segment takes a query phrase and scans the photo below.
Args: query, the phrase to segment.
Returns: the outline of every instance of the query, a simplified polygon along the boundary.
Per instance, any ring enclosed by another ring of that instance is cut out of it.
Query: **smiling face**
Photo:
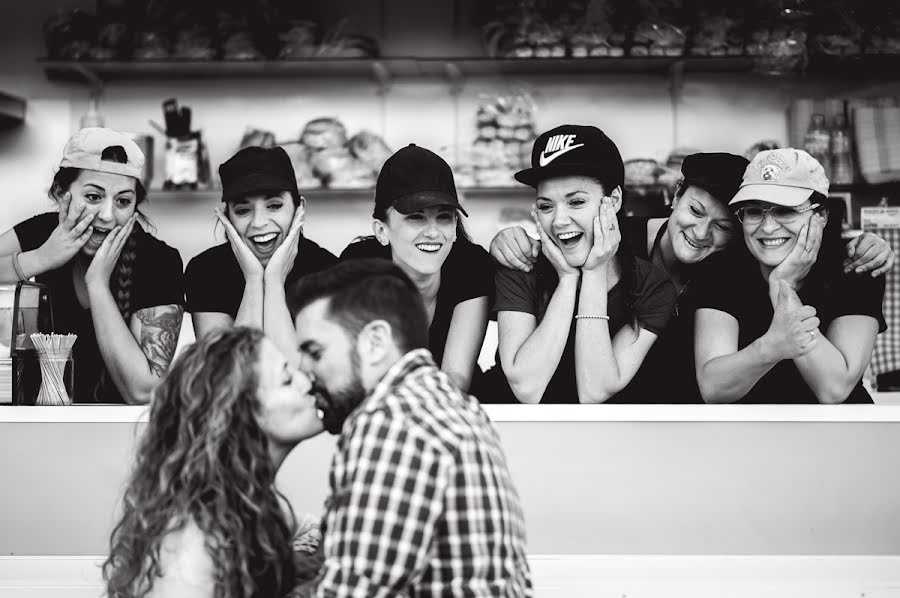
[[[719,201],[706,191],[696,186],[689,186],[673,205],[673,210],[667,224],[667,233],[671,241],[675,255],[679,262],[688,264],[700,262],[716,252],[723,250],[733,238],[736,226],[726,205]]]
[[[323,429],[318,417],[314,397],[311,393],[312,386],[307,376],[287,363],[283,355],[270,340],[263,339],[259,349],[259,358],[257,364],[258,385],[257,390],[258,407],[256,411],[257,422],[271,443],[290,449],[298,443],[319,433]]]
[[[68,189],[71,194],[70,210],[84,206],[83,215],[94,214],[94,219],[91,224],[94,232],[81,250],[84,255],[93,256],[99,248],[111,230],[117,226],[124,226],[135,213],[137,204],[137,180],[129,176],[83,169]]]
[[[818,210],[808,210],[797,214],[792,221],[784,223],[775,220],[769,211],[765,213],[761,222],[752,223],[744,221],[742,225],[745,243],[750,251],[765,270],[772,270],[785,260],[796,244],[801,230],[810,220]],[[738,205],[745,207],[771,208],[776,207],[773,203],[758,201],[749,201]],[[807,201],[795,208],[800,211],[810,206],[811,202]]]
[[[539,223],[547,235],[561,250],[566,261],[570,266],[579,268],[584,265],[593,245],[593,219],[599,214],[601,202],[605,194],[602,184],[589,177],[577,176],[564,176],[545,180],[538,183],[535,207]],[[620,204],[617,199],[614,204],[617,211]]]
[[[393,208],[388,208],[386,221],[375,220],[374,227],[376,236],[382,244],[391,246],[393,261],[422,275],[430,275],[440,271],[456,239],[457,213],[455,207],[444,205],[426,207],[422,210],[403,215]]]
[[[227,202],[227,216],[232,225],[264,266],[268,264],[269,259],[288,233],[295,211],[293,200],[290,191],[256,194],[247,196],[239,200]],[[295,209],[305,209],[303,202]]]
[[[367,395],[363,384],[360,363],[356,350],[356,343],[341,325],[328,317],[329,299],[318,299],[302,309],[296,317],[297,342],[301,357],[301,368],[313,379],[313,390],[325,429],[334,435],[340,433],[344,421]]]

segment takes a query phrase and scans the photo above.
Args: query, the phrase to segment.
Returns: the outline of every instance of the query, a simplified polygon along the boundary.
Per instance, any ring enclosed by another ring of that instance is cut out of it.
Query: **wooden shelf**
[[[152,202],[166,203],[175,202],[215,202],[221,199],[221,189],[205,190],[173,190],[151,189],[148,193],[148,199]],[[529,187],[523,185],[518,187],[458,187],[458,192],[468,200],[507,198],[533,198],[533,190]],[[321,188],[301,190],[301,194],[311,202],[335,200],[374,201],[374,188],[356,189],[334,189]]]
[[[704,57],[687,56],[675,57],[627,57],[552,58],[508,58],[504,59],[459,57],[434,58],[398,57],[372,59],[344,58],[252,61],[196,60],[121,61],[59,61],[44,59],[38,60],[49,79],[99,85],[116,80],[252,77],[370,77],[383,86],[394,78],[429,76],[446,78],[451,81],[473,76],[605,74],[609,73],[668,74],[677,70],[683,73],[745,73],[753,71],[753,59],[746,56]],[[842,57],[816,55],[812,57],[806,71],[806,75],[860,78],[873,78],[900,79],[900,55],[885,55]]]
[[[1,92],[0,93],[0,129],[8,129],[23,124],[25,119],[26,109],[26,103],[23,99]]]

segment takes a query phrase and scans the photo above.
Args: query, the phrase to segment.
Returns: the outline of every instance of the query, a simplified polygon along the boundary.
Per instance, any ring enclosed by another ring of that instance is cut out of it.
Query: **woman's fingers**
[[[71,203],[71,193],[67,191],[60,200],[58,207],[59,221],[60,225],[67,220],[68,215],[69,207]]]
[[[77,236],[81,236],[90,226],[95,216],[94,214],[87,214],[79,220],[77,224],[72,228],[72,232]]]

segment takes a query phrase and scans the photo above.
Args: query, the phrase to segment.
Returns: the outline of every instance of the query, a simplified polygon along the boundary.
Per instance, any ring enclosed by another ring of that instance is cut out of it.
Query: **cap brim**
[[[562,176],[585,176],[601,178],[606,175],[597,169],[596,165],[582,164],[570,164],[551,165],[544,167],[534,167],[517,172],[514,176],[516,180],[526,185],[536,188],[540,182],[551,178]]]
[[[459,210],[463,215],[468,217],[467,213],[459,203],[458,199],[449,194],[437,191],[426,191],[408,195],[395,200],[391,205],[395,210],[403,214],[408,214],[423,210],[429,207],[445,205]]]
[[[268,174],[263,175],[251,175],[234,181],[223,190],[222,201],[226,202],[240,200],[249,195],[285,191],[293,192],[296,188],[296,181],[292,181],[279,177],[272,176]]]
[[[807,201],[815,190],[807,188],[783,185],[759,183],[742,186],[728,205],[732,205],[748,201],[760,201],[788,207],[798,207]]]

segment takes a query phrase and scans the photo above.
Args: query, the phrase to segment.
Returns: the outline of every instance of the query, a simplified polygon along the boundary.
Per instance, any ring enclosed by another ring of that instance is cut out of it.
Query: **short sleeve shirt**
[[[185,274],[185,281],[187,300],[187,310],[192,313],[203,312],[211,312],[224,313],[236,319],[243,296],[245,285],[244,275],[229,243],[226,242],[206,250],[189,261]],[[329,268],[337,262],[337,257],[311,240],[301,237],[298,242],[298,252],[285,284],[286,289],[303,276]]]
[[[456,306],[468,300],[480,297],[486,297],[491,301],[494,293],[494,267],[492,259],[484,248],[467,240],[456,240],[441,269],[441,282],[438,292],[434,315],[429,330],[429,348],[436,363],[441,365],[454,310]],[[392,260],[390,246],[383,246],[374,238],[368,237],[350,244],[341,254],[341,259],[380,258]]]
[[[124,403],[124,399],[112,383],[107,387],[105,396],[94,396],[95,385],[104,367],[97,343],[90,309],[83,308],[77,298],[73,278],[72,261],[60,267],[37,276],[36,281],[49,287],[55,333],[73,333],[79,335],[73,347],[73,356],[75,364],[73,401],[79,403],[101,402],[106,403]],[[137,257],[134,264],[131,312],[162,305],[184,305],[182,261],[179,252],[148,233],[138,234]],[[58,224],[58,215],[54,212],[35,216],[16,225],[14,229],[23,251],[35,250],[44,243]]]
[[[765,334],[771,323],[774,312],[768,293],[768,284],[763,278],[757,264],[744,257],[721,264],[718,270],[704,279],[695,296],[696,307],[714,309],[733,315],[739,324],[738,350],[743,349]],[[880,332],[886,329],[882,306],[885,284],[884,277],[873,278],[867,275],[848,274],[839,277],[826,287],[819,285],[801,288],[798,294],[802,303],[816,308],[821,330],[825,332],[836,318],[847,315],[863,315],[875,318]],[[771,369],[739,402],[744,403],[766,403],[815,404],[819,402],[804,380],[792,360],[784,360]],[[846,403],[873,403],[871,397],[859,380],[847,399]]]
[[[510,311],[530,313],[540,321],[550,297],[558,284],[558,277],[549,262],[541,254],[535,267],[529,273],[507,268],[498,268],[496,276],[496,293],[495,312]],[[668,322],[676,300],[674,287],[668,275],[661,269],[640,258],[634,258],[633,264],[634,280],[633,316],[640,327],[660,336]],[[573,317],[570,327],[567,343],[557,368],[542,397],[541,403],[578,403],[577,387],[575,369],[575,321]],[[609,331],[614,336],[623,326],[632,324],[632,315],[627,311],[628,291],[617,283],[608,293]],[[624,398],[617,395],[606,401],[612,403],[623,402]]]

